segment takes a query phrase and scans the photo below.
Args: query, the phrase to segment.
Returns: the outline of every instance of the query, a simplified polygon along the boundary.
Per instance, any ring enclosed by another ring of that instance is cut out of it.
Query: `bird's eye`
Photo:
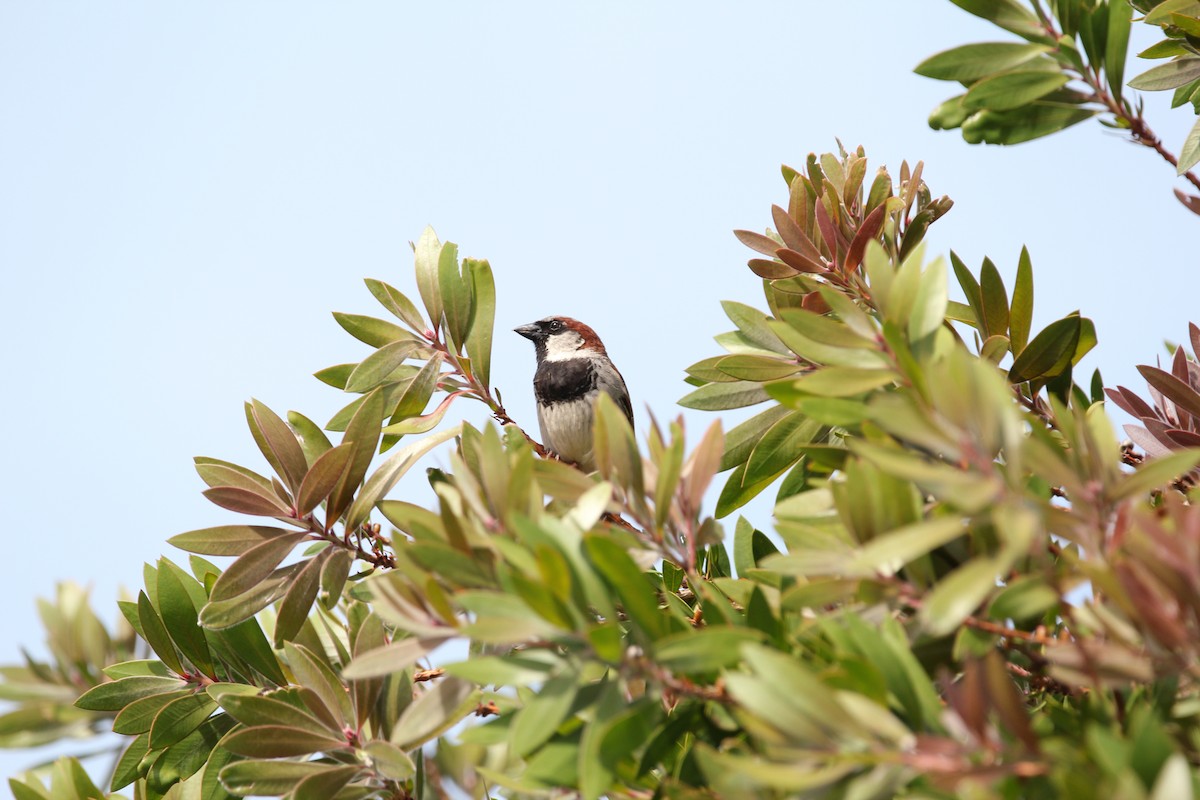
[[[552,333],[556,333],[562,330],[563,324],[558,320],[554,320],[549,323],[549,329]]]

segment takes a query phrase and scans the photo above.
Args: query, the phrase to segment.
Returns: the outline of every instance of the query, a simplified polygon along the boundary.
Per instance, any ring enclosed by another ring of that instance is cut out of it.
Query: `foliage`
[[[1023,40],[968,44],[938,53],[916,66],[916,73],[932,78],[960,82],[967,91],[943,102],[928,119],[934,129],[961,129],[963,137],[969,143],[1014,144],[1046,136],[1100,114],[1102,125],[1128,132],[1134,140],[1156,151],[1198,190],[1200,178],[1190,170],[1200,161],[1200,118],[1193,126],[1177,156],[1168,151],[1142,115],[1142,100],[1129,95],[1124,82],[1133,14],[1142,14],[1141,22],[1160,28],[1163,38],[1137,55],[1145,59],[1166,60],[1130,80],[1127,87],[1145,91],[1173,90],[1172,109],[1189,103],[1200,116],[1200,4],[1189,0],[1051,0],[1044,9],[1040,0],[951,0],[956,5]],[[1176,197],[1190,210],[1200,215],[1200,197],[1175,190]]]
[[[1143,421],[1145,456],[1117,446],[1097,372],[1081,387],[1078,364],[1097,341],[1092,322],[1074,311],[1034,332],[1032,259],[1022,252],[1010,291],[989,259],[975,273],[956,256],[927,260],[922,235],[951,205],[923,184],[921,163],[872,176],[861,150],[809,157],[803,170],[784,169],[788,202],[772,208],[773,231],[740,232],[768,309],[725,303],[735,330],[715,337],[725,352],[689,367],[685,407],[714,410],[763,406],[727,433],[715,422],[690,449],[683,420],[652,425],[642,446],[611,402],[599,405],[594,476],[550,458],[504,411],[488,369],[496,298],[490,268],[426,231],[414,247],[417,288],[424,310],[386,282],[367,280],[369,291],[396,320],[336,313],[338,323],[373,350],[360,361],[319,371],[320,379],[357,396],[324,429],[293,411],[285,420],[257,400],[246,404],[246,421],[270,472],[205,457],[195,461],[210,501],[250,520],[175,535],[187,566],[165,559],[145,569],[145,589],[119,607],[131,631],[107,635],[76,589],[43,606],[55,662],[4,670],[0,693],[21,703],[0,728],[13,747],[110,726],[126,740],[108,784],[137,798],[438,798],[451,783],[470,796],[695,797],[1089,797],[1099,779],[1124,798],[1187,798],[1195,792],[1200,724],[1194,683],[1200,647],[1200,517],[1186,499],[1200,408],[1195,366],[1178,350],[1170,372],[1144,368],[1155,407],[1120,387],[1109,396]],[[100,796],[76,760],[9,781],[18,799]],[[388,495],[422,455],[447,445],[450,468],[427,473],[438,502],[430,509]],[[727,550],[722,519],[775,486],[774,534],[739,516]],[[496,423],[445,425],[446,408],[458,397],[483,402]],[[717,472],[728,472],[713,515],[704,512],[705,493]],[[967,302],[949,300],[951,269]]]

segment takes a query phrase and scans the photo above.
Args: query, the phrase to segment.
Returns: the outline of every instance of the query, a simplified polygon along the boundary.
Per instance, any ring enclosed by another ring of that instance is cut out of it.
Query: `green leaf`
[[[386,676],[407,668],[445,642],[446,638],[421,638],[412,637],[399,640],[356,656],[351,663],[347,665],[342,674],[344,679],[353,680]]]
[[[162,558],[158,572],[157,589],[158,608],[165,626],[179,650],[195,667],[211,677],[214,673],[211,656],[204,631],[199,627],[197,610],[184,584],[184,580],[193,581],[172,564]]]
[[[727,375],[738,380],[761,382],[783,378],[794,374],[802,368],[795,360],[789,360],[751,355],[731,355],[720,358],[715,365],[718,370]]]
[[[1023,246],[1019,260],[1009,316],[1009,328],[1012,351],[1018,353],[1025,349],[1031,328],[1034,294],[1031,261],[1027,248]]]
[[[387,343],[369,355],[355,367],[348,377],[344,388],[346,392],[365,393],[388,381],[396,369],[419,349],[418,342],[411,340],[402,340]]]
[[[233,556],[240,555],[271,538],[293,532],[292,530],[265,526],[230,525],[200,529],[176,535],[168,539],[168,543],[182,550],[193,553],[216,556]]]
[[[97,711],[116,712],[140,698],[177,690],[186,686],[186,682],[174,677],[135,676],[100,684],[87,691],[75,701],[75,706],[82,709]]]
[[[244,760],[232,763],[224,767],[220,772],[221,783],[231,792],[239,796],[260,795],[280,796],[289,793],[302,780],[312,775],[345,768],[312,762]]]
[[[1086,120],[1100,112],[1096,109],[1083,107],[1070,103],[1063,103],[1040,100],[1021,108],[1008,111],[982,111],[973,115],[964,122],[962,129],[964,141],[974,144],[981,143],[1010,145],[1033,140],[1065,129]]]
[[[461,425],[456,425],[445,429],[408,445],[389,457],[370,477],[347,512],[346,528],[352,530],[368,518],[371,511],[421,457],[437,446],[460,434]]]
[[[390,343],[402,340],[411,340],[413,335],[399,326],[384,320],[367,316],[337,312],[332,313],[338,324],[354,337],[368,345],[378,348]]]
[[[823,397],[850,397],[863,394],[893,383],[897,376],[892,371],[884,369],[867,369],[844,367],[827,367],[812,372],[798,379],[775,382],[767,385],[766,389],[770,396],[785,404],[797,402],[805,395],[813,395]]]
[[[299,412],[288,411],[288,421],[298,436],[307,461],[310,467],[321,455],[332,447],[331,443],[317,424]]]
[[[918,616],[925,631],[931,636],[943,636],[956,630],[965,618],[973,613],[990,593],[997,589],[996,580],[1001,570],[1001,564],[995,559],[978,557],[957,568],[935,586],[925,597]]]
[[[1005,287],[997,269],[990,259],[985,258],[981,271],[981,300],[982,304],[984,332],[987,337],[1008,334],[1009,316],[1009,303]]]
[[[290,800],[324,800],[335,797],[341,797],[340,791],[362,771],[358,766],[340,766],[303,778],[296,786],[290,796]]]
[[[667,617],[659,610],[653,587],[622,545],[608,535],[590,534],[584,537],[584,549],[589,561],[603,577],[616,594],[633,624],[633,633],[646,644],[666,634],[668,626]]]
[[[703,386],[686,395],[677,402],[684,407],[701,410],[725,410],[754,405],[770,399],[760,382],[735,381],[730,383],[714,383]]]
[[[232,752],[242,756],[265,758],[280,758],[305,755],[346,748],[348,744],[345,740],[299,728],[281,725],[264,725],[245,728],[222,739],[222,746]]]
[[[402,781],[410,779],[416,770],[411,758],[404,752],[389,742],[382,740],[371,741],[363,750],[367,753],[376,769],[387,778],[397,781]]]
[[[1009,373],[1009,382],[1018,383],[1041,378],[1053,377],[1061,373],[1070,363],[1080,336],[1081,322],[1079,316],[1070,316],[1053,322],[1035,336],[1033,340],[1015,357],[1013,365]]]
[[[738,664],[742,657],[740,646],[749,642],[764,642],[767,638],[761,631],[750,628],[740,628],[711,626],[697,630],[688,630],[665,637],[657,642],[655,650],[657,662],[675,672],[684,673],[709,673]]]
[[[788,350],[767,325],[767,316],[762,312],[748,305],[732,301],[722,301],[721,305],[727,315],[745,337],[754,344],[762,349],[787,355]]]
[[[957,517],[943,517],[924,520],[892,530],[870,541],[853,556],[845,568],[846,574],[868,576],[874,574],[893,575],[905,565],[941,546],[945,545],[961,536],[964,532],[963,521]]]
[[[1176,88],[1187,84],[1200,78],[1200,57],[1190,56],[1155,66],[1130,81],[1128,85],[1133,88],[1145,91],[1158,91]]]
[[[241,691],[242,687],[237,687],[237,691],[214,684],[209,690],[210,695],[214,697],[224,710],[240,723],[246,726],[278,725],[304,729],[312,733],[327,736],[335,735],[335,731],[308,712],[290,702],[257,694],[248,694]]]
[[[1189,132],[1185,140],[1179,156],[1179,162],[1177,168],[1177,175],[1183,175],[1200,161],[1200,119],[1198,119]]]
[[[1104,67],[1107,84],[1111,94],[1118,100],[1122,98],[1125,65],[1128,49],[1132,15],[1130,0],[1109,0],[1108,7],[1107,33],[1105,42]]]
[[[916,342],[932,334],[940,328],[945,321],[948,301],[946,269],[942,260],[938,259],[932,263],[921,273],[917,292],[908,321],[908,334],[911,341]]]
[[[439,286],[439,260],[442,247],[432,227],[426,226],[414,247],[416,280],[419,292],[435,330],[440,326],[443,313],[443,306]]]
[[[151,750],[161,749],[176,743],[192,732],[219,707],[205,692],[180,697],[167,704],[155,717],[150,729],[149,744]]]
[[[798,412],[782,419],[765,432],[754,448],[746,464],[744,483],[753,484],[765,479],[772,478],[799,460],[802,456],[801,446],[811,443],[821,430],[821,424]]]
[[[479,699],[479,692],[473,683],[454,677],[445,677],[431,690],[422,693],[401,715],[394,727],[390,738],[391,742],[404,750],[415,748],[438,736],[459,722],[476,707]]]
[[[577,674],[570,672],[565,672],[547,680],[536,694],[532,695],[524,707],[515,713],[510,730],[509,741],[514,754],[524,757],[532,753],[551,738],[568,715],[579,691]]]
[[[966,95],[962,94],[949,98],[937,106],[930,114],[927,121],[930,128],[934,130],[952,130],[960,127],[972,112],[965,107],[964,102]]]
[[[1190,448],[1146,461],[1131,474],[1123,475],[1117,486],[1111,493],[1114,502],[1147,494],[1156,489],[1161,489],[1200,464],[1200,449]]]
[[[447,330],[456,349],[463,346],[472,326],[474,313],[474,300],[471,277],[462,273],[458,258],[457,246],[448,242],[443,244],[439,257],[438,268],[438,284]]]
[[[425,324],[415,304],[405,295],[385,282],[369,278],[364,281],[374,297],[389,311],[408,325],[418,333],[424,330]]]
[[[955,5],[972,14],[987,20],[1001,28],[1028,39],[1036,39],[1045,35],[1043,27],[1036,16],[1015,0],[951,0]]]
[[[156,609],[144,591],[139,593],[137,606],[142,635],[153,651],[176,675],[182,674],[184,670],[171,638]]]
[[[137,735],[149,732],[155,716],[169,703],[181,697],[191,696],[195,693],[190,689],[180,689],[175,691],[148,696],[132,702],[119,712],[113,720],[112,727],[114,732],[124,735]]]
[[[964,108],[972,111],[982,109],[1001,111],[1018,109],[1051,93],[1068,83],[1070,77],[1062,72],[1041,70],[1018,70],[988,77],[971,85],[963,100]]]
[[[474,374],[485,389],[490,386],[490,366],[496,302],[496,293],[492,270],[488,260],[464,259],[464,270],[470,277],[475,305],[475,318],[466,341],[466,350],[471,362]]]
[[[1037,619],[1059,602],[1059,594],[1040,576],[1026,576],[1010,583],[991,602],[988,609],[988,616],[997,620],[1011,619],[1019,624]]]
[[[965,45],[941,52],[921,62],[914,70],[917,74],[936,79],[957,81],[968,83],[993,74],[1009,70],[1049,51],[1045,45],[1004,42],[990,42]]]

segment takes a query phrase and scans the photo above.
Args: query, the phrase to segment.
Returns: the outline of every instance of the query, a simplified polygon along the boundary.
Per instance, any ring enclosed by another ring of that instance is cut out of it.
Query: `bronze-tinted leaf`
[[[340,749],[348,746],[346,741],[294,727],[281,725],[265,725],[247,728],[233,733],[222,740],[222,746],[232,752],[249,757],[275,758],[306,755]]]
[[[819,252],[802,228],[784,209],[777,205],[772,205],[772,217],[780,237],[788,249],[801,253],[810,259],[819,260],[820,256]]]
[[[746,230],[734,230],[734,235],[746,246],[758,252],[768,256],[774,256],[776,251],[780,247],[780,243],[762,234]]]
[[[308,534],[304,532],[296,532],[271,538],[240,556],[217,580],[210,592],[210,602],[230,599],[251,589],[268,577],[282,561]]]
[[[870,212],[860,227],[849,247],[843,267],[844,271],[848,273],[858,267],[861,262],[868,243],[876,239],[882,227],[886,209],[886,205],[880,205]]]
[[[1173,191],[1178,200],[1189,210],[1195,214],[1200,215],[1200,196],[1186,194],[1176,187]]]
[[[1175,428],[1171,428],[1166,431],[1166,435],[1174,442],[1184,447],[1200,447],[1200,434],[1190,431]]]
[[[327,507],[327,525],[332,525],[350,505],[369,466],[379,440],[384,412],[384,399],[380,390],[376,389],[366,396],[348,425],[342,443],[352,443],[354,454],[350,463],[329,496]]]
[[[748,264],[751,271],[756,275],[766,280],[779,280],[797,275],[798,271],[787,264],[779,261],[763,259],[749,259]]]
[[[1194,417],[1200,418],[1200,395],[1188,385],[1171,374],[1158,368],[1146,365],[1136,367],[1139,372],[1151,387],[1155,388],[1165,397],[1173,402],[1181,411],[1185,411]]]
[[[352,445],[342,444],[329,450],[319,457],[304,477],[297,496],[297,514],[302,517],[313,510],[330,494],[348,465],[353,454]]]
[[[251,515],[275,517],[288,516],[291,512],[277,497],[238,487],[215,487],[203,491],[202,494],[212,502],[228,510]]]
[[[1119,407],[1131,415],[1138,418],[1146,417],[1157,418],[1157,414],[1153,408],[1135,393],[1123,386],[1118,386],[1117,389],[1105,389],[1105,394]]]
[[[816,204],[815,209],[816,221],[821,234],[822,240],[831,260],[835,263],[840,263],[839,238],[835,225],[826,208],[824,200]]]
[[[775,253],[783,262],[798,272],[820,274],[828,271],[828,267],[823,263],[818,252],[814,258],[803,253],[785,248],[781,248]]]

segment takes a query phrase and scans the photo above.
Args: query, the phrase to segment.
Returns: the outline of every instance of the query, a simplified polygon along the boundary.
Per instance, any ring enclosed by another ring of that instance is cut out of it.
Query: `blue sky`
[[[1035,326],[1079,308],[1097,322],[1101,345],[1087,360],[1113,382],[1141,388],[1133,365],[1150,362],[1200,314],[1193,298],[1197,220],[1173,199],[1170,167],[1093,123],[1038,142],[1007,148],[968,147],[956,134],[929,131],[925,117],[954,87],[912,75],[911,66],[939,49],[1006,36],[941,0],[862,2],[486,4],[300,3],[112,4],[6,3],[0,11],[0,259],[6,300],[0,331],[7,390],[0,394],[0,417],[7,425],[0,475],[8,533],[0,603],[6,610],[0,664],[16,661],[21,644],[41,653],[34,600],[67,579],[93,586],[94,603],[112,620],[119,587],[138,590],[142,563],[168,553],[167,536],[231,519],[202,498],[190,458],[203,454],[261,466],[244,424],[242,402],[250,397],[324,421],[349,398],[310,377],[320,367],[361,358],[367,350],[338,329],[328,312],[381,313],[360,280],[379,277],[415,295],[408,243],[429,223],[467,255],[491,259],[500,295],[493,375],[513,416],[535,428],[531,391],[532,349],[509,328],[552,313],[575,315],[596,327],[631,387],[641,424],[648,404],[661,420],[677,413],[684,367],[717,351],[710,337],[729,328],[718,302],[727,298],[762,306],[760,287],[730,229],[767,227],[770,205],[787,197],[778,167],[836,147],[863,144],[875,164],[924,159],[930,188],[955,199],[955,209],[929,231],[931,255],[954,249],[975,269],[986,253],[1011,279],[1022,243],[1031,247],[1036,285]],[[1151,95],[1147,115],[1176,151],[1193,119]],[[0,775],[29,763],[29,753],[0,754]],[[693,440],[712,416],[688,411]]]

